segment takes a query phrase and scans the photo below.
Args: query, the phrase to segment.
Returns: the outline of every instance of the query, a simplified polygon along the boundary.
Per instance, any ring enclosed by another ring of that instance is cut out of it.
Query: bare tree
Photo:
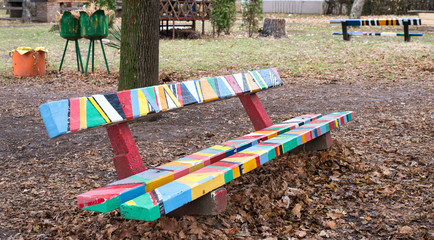
[[[364,4],[365,4],[365,0],[355,0],[353,3],[351,10],[350,17],[350,19],[359,19],[361,17]]]

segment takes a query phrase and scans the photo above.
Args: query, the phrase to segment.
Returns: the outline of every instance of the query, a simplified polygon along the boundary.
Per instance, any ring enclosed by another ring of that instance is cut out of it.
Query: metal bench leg
[[[119,180],[128,177],[146,170],[146,169],[136,145],[129,127],[127,123],[121,123],[111,126],[107,126],[107,132],[112,145],[113,149],[115,155],[113,159],[115,167]]]
[[[343,40],[347,41],[351,41],[350,40],[351,35],[348,34],[347,28],[347,24],[346,22],[342,22],[341,24],[342,26]]]
[[[59,68],[59,71],[60,73],[63,63],[67,48],[69,41],[70,40],[67,40],[65,45],[64,50],[61,61]]]
[[[406,42],[410,42],[409,26],[409,20],[407,19],[403,21],[404,29],[404,39]]]

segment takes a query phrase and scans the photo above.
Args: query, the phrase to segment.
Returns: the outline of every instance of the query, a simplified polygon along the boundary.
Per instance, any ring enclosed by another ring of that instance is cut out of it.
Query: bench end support
[[[332,139],[331,134],[332,133],[328,132],[327,133],[306,143],[302,145],[297,147],[289,152],[296,154],[300,152],[311,152],[316,151],[325,150],[330,148],[332,144]]]
[[[107,132],[111,142],[115,155],[113,159],[115,167],[119,180],[128,177],[146,170],[146,168],[143,162],[134,140],[130,129],[127,122],[118,124],[115,125],[107,126]]]
[[[212,216],[217,215],[223,212],[226,208],[228,199],[227,192],[226,188],[221,187],[183,206],[168,214],[169,217],[181,217],[186,215],[207,216]]]
[[[251,94],[239,96],[239,98],[247,113],[256,131],[266,128],[272,125],[272,122],[265,110],[258,97],[255,93]]]

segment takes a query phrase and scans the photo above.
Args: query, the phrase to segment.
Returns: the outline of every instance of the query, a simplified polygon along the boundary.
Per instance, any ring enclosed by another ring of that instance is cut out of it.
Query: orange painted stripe
[[[203,97],[205,102],[214,100],[218,99],[218,96],[213,89],[206,79],[200,79],[200,84],[202,91]]]

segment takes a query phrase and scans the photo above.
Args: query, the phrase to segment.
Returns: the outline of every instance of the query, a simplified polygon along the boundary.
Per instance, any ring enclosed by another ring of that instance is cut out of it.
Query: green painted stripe
[[[106,124],[106,122],[99,112],[97,110],[89,100],[87,97],[86,102],[86,112],[87,128],[88,128],[101,125],[104,124]]]
[[[134,175],[127,178],[143,182],[144,183],[145,183],[152,180],[152,179],[145,178],[135,175]]]
[[[138,205],[129,205],[125,203],[121,205],[121,216],[124,218],[129,218],[147,221],[152,221],[157,219],[161,217],[160,212],[158,207],[154,207],[154,206],[153,202],[149,193],[140,196],[134,199],[134,202]]]
[[[103,212],[105,213],[114,210],[119,207],[119,198],[118,196],[107,200],[104,202],[103,203],[85,207],[83,209],[92,211]]]

